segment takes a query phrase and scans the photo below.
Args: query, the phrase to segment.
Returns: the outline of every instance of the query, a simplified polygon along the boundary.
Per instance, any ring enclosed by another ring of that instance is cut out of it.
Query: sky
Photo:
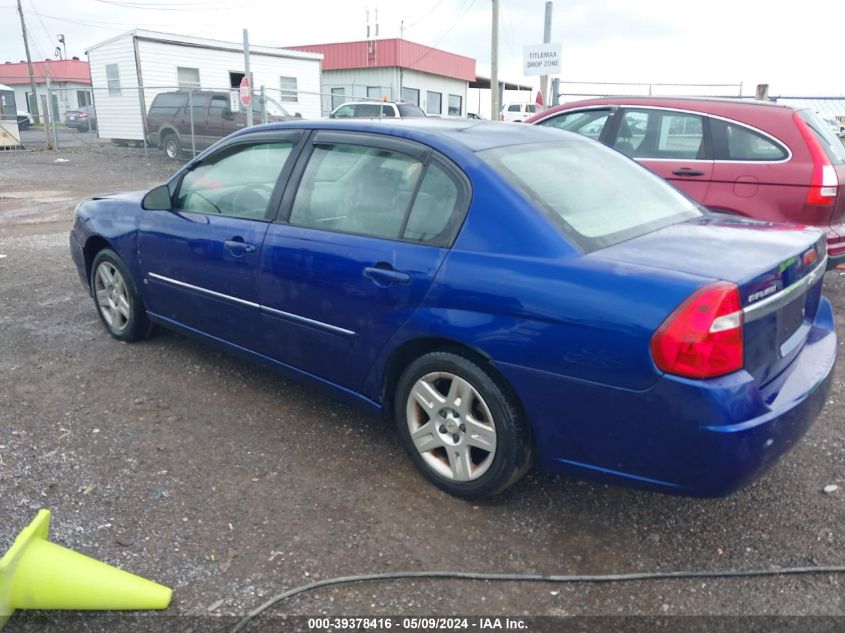
[[[845,11],[838,0],[805,0],[801,3],[749,0],[709,0],[706,4],[663,0],[557,0],[554,4],[552,41],[562,43],[562,81],[700,84],[726,84],[712,94],[739,94],[753,94],[756,83],[770,83],[772,95],[845,95],[845,69],[842,34]],[[476,58],[478,75],[490,75],[491,0],[312,0],[22,0],[33,59],[53,58],[59,32],[65,35],[68,56],[85,59],[85,48],[135,28],[241,42],[243,27],[249,29],[251,44],[277,46],[358,40],[366,37],[367,11],[373,24],[378,10],[379,38],[398,37],[404,21],[404,38]],[[545,0],[500,0],[500,78],[537,86],[537,79],[522,76],[523,45],[542,43]],[[16,0],[0,0],[0,62],[25,60]]]

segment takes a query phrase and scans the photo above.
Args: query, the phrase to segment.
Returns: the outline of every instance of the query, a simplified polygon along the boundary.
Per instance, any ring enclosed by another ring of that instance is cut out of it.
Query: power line
[[[442,0],[437,0],[430,10],[424,14],[421,18],[416,21],[404,26],[405,29],[408,29],[418,25],[427,19],[442,2]]]
[[[466,15],[473,7],[477,0],[470,0],[468,4],[465,3],[465,8],[461,14],[430,46],[428,50],[407,66],[412,67],[419,63],[435,50],[436,46],[441,42]]]

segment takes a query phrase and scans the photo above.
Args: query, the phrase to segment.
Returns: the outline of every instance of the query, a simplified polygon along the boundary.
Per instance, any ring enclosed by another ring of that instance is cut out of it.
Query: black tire
[[[153,328],[146,314],[146,310],[127,268],[115,252],[109,249],[102,249],[96,256],[92,264],[89,282],[96,309],[102,323],[111,336],[126,343],[145,339]],[[109,283],[110,276],[114,283]],[[120,302],[121,297],[126,302]]]
[[[507,389],[486,369],[458,354],[446,352],[432,352],[418,358],[408,366],[398,381],[394,402],[394,409],[397,431],[411,459],[424,476],[441,489],[455,496],[470,500],[486,499],[514,484],[528,471],[533,461],[533,445],[527,424]],[[433,385],[446,404],[438,403],[434,406],[443,408],[433,416],[415,399],[411,404],[412,390],[419,382]],[[456,377],[474,391],[466,400],[472,412],[466,417],[447,395],[452,386],[449,376]],[[479,449],[477,443],[480,436],[472,433],[472,418],[480,420],[489,417],[486,425],[493,427],[494,451]],[[477,472],[463,480],[455,476],[461,450],[468,451],[470,463],[465,472]],[[412,437],[412,427],[423,432],[416,435],[423,446],[434,446],[428,450],[418,449]],[[427,421],[433,421],[436,431],[429,427]],[[445,427],[451,421],[452,429]]]
[[[161,149],[163,150],[167,157],[173,160],[178,160],[182,154],[182,148],[181,143],[178,137],[175,133],[169,132],[163,135],[161,139]]]

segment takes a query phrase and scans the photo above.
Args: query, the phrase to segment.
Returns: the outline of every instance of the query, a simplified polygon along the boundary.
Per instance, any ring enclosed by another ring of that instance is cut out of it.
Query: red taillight
[[[87,119],[88,117],[88,115],[84,113],[80,113],[77,118],[80,119]]]
[[[744,356],[742,327],[744,319],[738,289],[735,284],[727,282],[716,282],[698,290],[673,311],[652,336],[651,349],[655,364],[663,372],[693,378],[711,378],[737,371],[743,367]]]
[[[813,162],[813,174],[807,198],[807,204],[816,205],[833,205],[836,200],[838,189],[838,179],[835,169],[825,152],[818,139],[798,112],[794,112],[793,118],[810,151]]]
[[[814,247],[805,252],[803,256],[803,264],[805,268],[809,267],[817,260],[818,256]]]

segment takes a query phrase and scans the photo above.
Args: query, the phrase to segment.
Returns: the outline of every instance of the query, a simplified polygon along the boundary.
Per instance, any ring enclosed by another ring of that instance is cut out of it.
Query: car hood
[[[143,198],[148,192],[147,190],[140,190],[142,191],[119,192],[101,194],[92,197],[91,200],[97,201],[104,200],[114,200],[124,202],[132,202],[140,205]]]

